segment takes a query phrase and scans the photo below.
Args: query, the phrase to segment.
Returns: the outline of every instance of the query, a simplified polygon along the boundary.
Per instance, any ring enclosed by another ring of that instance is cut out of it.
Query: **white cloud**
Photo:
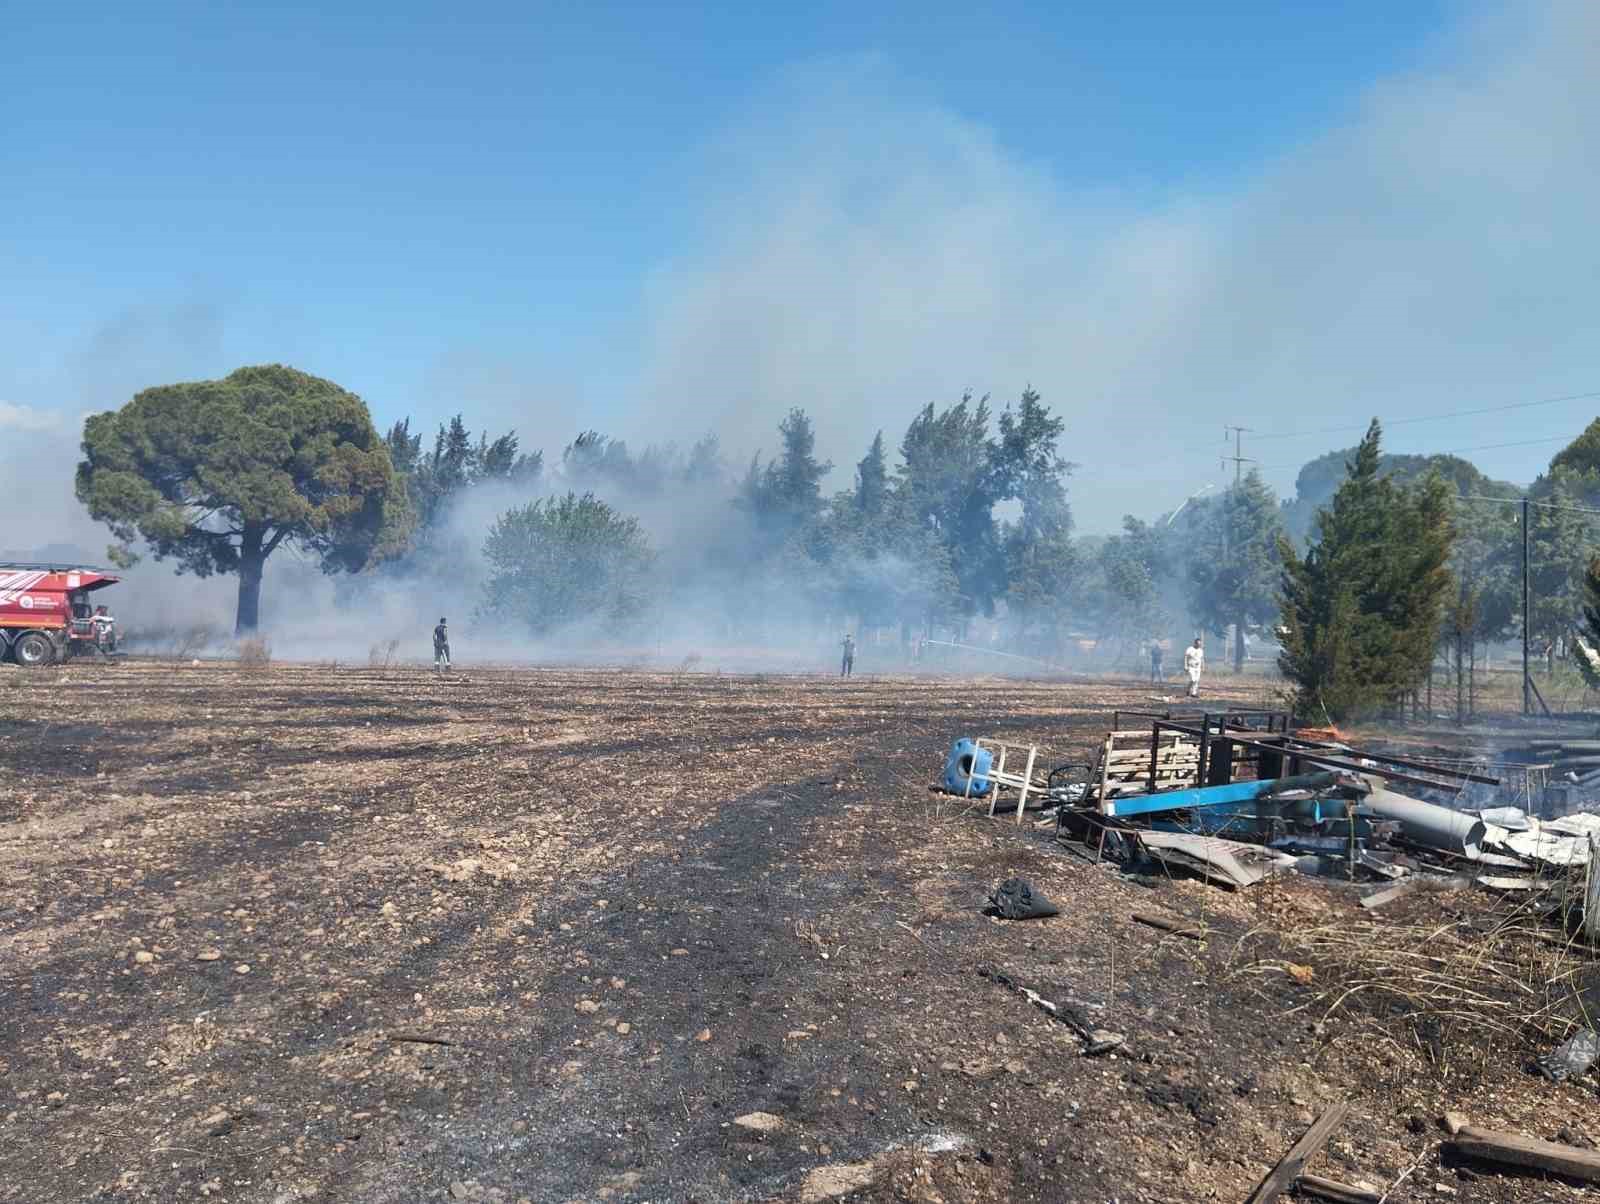
[[[1600,185],[1600,4],[1555,0],[1522,6],[1467,28],[1440,63],[1372,86],[1345,120],[1264,169],[1231,194],[1160,206],[1082,187],[1007,153],[989,132],[916,97],[878,63],[834,64],[799,73],[706,157],[704,235],[699,252],[662,269],[650,291],[647,393],[656,434],[721,428],[734,448],[770,445],[783,409],[802,404],[817,417],[821,447],[844,467],[859,457],[877,426],[896,439],[916,406],[973,388],[1006,401],[1031,382],[1069,419],[1067,454],[1085,465],[1074,498],[1086,527],[1106,529],[1124,511],[1148,514],[1217,475],[1225,421],[1272,432],[1466,408],[1600,388],[1591,350],[1600,247],[1592,232]],[[1582,427],[1589,413],[1538,410],[1514,427],[1495,418],[1397,429],[1394,450],[1443,450]],[[1335,438],[1249,443],[1280,488],[1291,485],[1294,465],[1334,445]],[[1490,470],[1530,477],[1553,447],[1477,457]]]

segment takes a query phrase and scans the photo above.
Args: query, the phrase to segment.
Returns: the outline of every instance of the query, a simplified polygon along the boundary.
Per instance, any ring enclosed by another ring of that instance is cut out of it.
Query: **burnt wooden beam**
[[[1273,1204],[1300,1176],[1306,1162],[1321,1151],[1348,1113],[1349,1104],[1342,1102],[1331,1106],[1315,1121],[1269,1173],[1248,1199],[1247,1204]]]

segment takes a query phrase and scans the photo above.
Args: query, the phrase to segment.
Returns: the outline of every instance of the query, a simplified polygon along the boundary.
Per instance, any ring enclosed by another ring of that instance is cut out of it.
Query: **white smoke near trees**
[[[1342,121],[1229,190],[1154,199],[1109,193],[1019,157],[988,131],[927,100],[877,60],[799,69],[705,156],[702,186],[710,201],[698,252],[663,267],[651,286],[647,386],[654,430],[711,417],[731,448],[754,446],[788,405],[805,405],[816,419],[823,454],[851,464],[879,426],[894,432],[917,403],[954,398],[964,386],[1012,397],[1031,381],[1068,419],[1068,457],[1087,465],[1072,499],[1083,530],[1112,531],[1123,513],[1172,507],[1218,472],[1223,422],[1276,431],[1363,424],[1373,415],[1427,414],[1595,389],[1590,317],[1600,258],[1592,217],[1600,186],[1600,4],[1553,0],[1477,17],[1422,70],[1372,85]],[[1393,451],[1445,450],[1505,440],[1503,423],[1486,418],[1398,433]],[[1282,442],[1253,448],[1281,492],[1325,442]],[[1530,480],[1553,447],[1486,455],[1489,475]],[[1551,412],[1547,429],[1580,431],[1584,418]]]

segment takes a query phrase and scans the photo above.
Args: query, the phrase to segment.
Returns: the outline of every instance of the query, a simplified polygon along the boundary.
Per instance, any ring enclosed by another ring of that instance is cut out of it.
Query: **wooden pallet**
[[[1113,798],[1149,792],[1153,784],[1156,791],[1198,785],[1200,746],[1197,740],[1175,731],[1163,731],[1155,739],[1149,730],[1108,732],[1091,779],[1098,778],[1101,806]]]

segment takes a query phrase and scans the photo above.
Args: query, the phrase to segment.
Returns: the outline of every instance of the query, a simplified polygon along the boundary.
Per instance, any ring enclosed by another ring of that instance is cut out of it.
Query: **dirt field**
[[[1593,1088],[1531,1079],[1519,1044],[1481,1052],[1469,1075],[1443,1072],[1403,1041],[1382,1045],[1321,1022],[1319,970],[1297,965],[1271,935],[1306,916],[1361,915],[1352,898],[1307,881],[1237,896],[1194,882],[1139,883],[927,790],[953,737],[976,733],[1042,742],[1060,761],[1084,756],[1108,726],[1110,706],[1148,704],[1149,687],[1000,681],[467,671],[441,682],[424,671],[132,664],[2,675],[0,710],[0,1201],[718,1201],[827,1199],[946,1201],[1241,1201],[1326,1103],[1350,1100],[1353,1115],[1310,1169],[1345,1182],[1400,1183],[1391,1200],[1577,1199],[1578,1187],[1440,1164],[1439,1111],[1578,1142],[1597,1130]],[[993,982],[998,971],[1128,1038],[1116,1054],[1085,1058],[1080,1037]],[[1058,919],[1009,924],[981,914],[986,891],[1020,872],[1062,906]],[[1219,935],[1200,945],[1132,923],[1132,909],[1204,918]]]

